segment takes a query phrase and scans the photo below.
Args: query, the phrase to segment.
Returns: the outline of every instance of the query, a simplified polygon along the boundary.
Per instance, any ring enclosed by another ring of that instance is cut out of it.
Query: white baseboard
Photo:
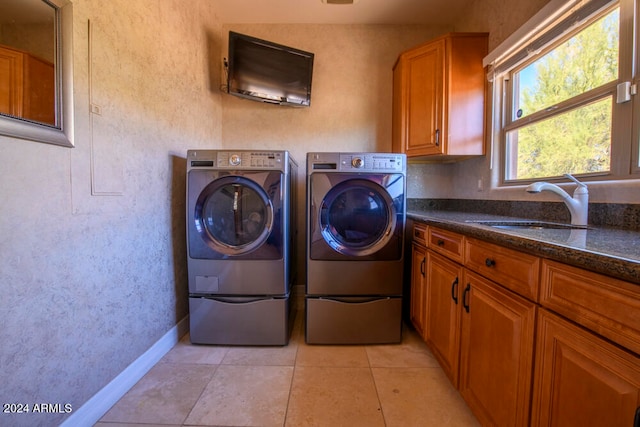
[[[170,350],[176,345],[179,340],[189,329],[189,316],[187,315],[145,352],[108,384],[69,416],[61,425],[61,427],[91,427],[128,391]]]

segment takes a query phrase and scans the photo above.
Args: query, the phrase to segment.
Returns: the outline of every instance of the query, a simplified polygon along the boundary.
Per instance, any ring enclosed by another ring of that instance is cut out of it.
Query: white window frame
[[[597,90],[586,93],[575,98],[565,106],[561,103],[555,111],[559,113],[575,107],[577,102],[584,103],[595,97],[601,99],[604,93],[613,98],[611,157],[610,172],[580,175],[580,180],[595,181],[629,179],[640,179],[640,150],[639,146],[640,118],[640,95],[631,96],[631,101],[617,103],[617,92],[625,90],[627,81],[631,92],[638,92],[636,77],[638,51],[633,51],[637,37],[635,23],[640,4],[640,0],[551,0],[541,11],[488,55],[484,60],[484,66],[488,67],[488,78],[493,86],[492,118],[489,138],[491,149],[491,167],[498,176],[499,186],[504,187],[531,183],[534,179],[507,180],[505,175],[507,159],[506,134],[511,127],[512,93],[509,86],[510,72],[536,60],[551,48],[572,36],[594,21],[594,16],[619,4],[620,12],[619,75],[617,80]],[[534,120],[541,115],[533,115],[528,120]]]

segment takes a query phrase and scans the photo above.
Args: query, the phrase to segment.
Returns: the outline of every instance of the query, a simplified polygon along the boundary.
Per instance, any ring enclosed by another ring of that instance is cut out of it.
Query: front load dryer
[[[186,201],[190,337],[192,343],[230,345],[287,345],[289,336],[291,299],[290,295],[295,274],[295,202],[294,185],[298,166],[286,151],[216,150],[188,150],[187,158]]]
[[[404,231],[406,216],[406,158],[404,154],[379,153],[308,153],[307,158],[307,221],[306,334],[306,341],[311,344],[359,344],[392,343],[401,341]]]

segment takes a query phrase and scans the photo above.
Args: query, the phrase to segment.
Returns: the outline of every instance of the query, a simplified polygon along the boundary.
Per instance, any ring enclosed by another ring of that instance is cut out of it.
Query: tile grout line
[[[372,379],[376,394],[376,400],[377,398],[380,413],[382,416],[383,423],[385,427],[387,426],[387,423],[384,412],[384,409],[382,405],[382,401],[380,397],[380,393],[378,388],[379,386],[376,381],[375,377],[373,373],[373,368],[371,365],[371,361],[370,354],[368,350],[370,346],[365,346],[365,352],[367,356],[367,359],[369,367],[369,371]]]
[[[187,426],[186,422],[189,417],[190,416],[202,397],[203,397],[205,391],[209,385],[214,379],[219,367],[220,367],[220,363],[216,364],[215,363],[215,368],[212,375],[210,380],[205,384],[197,398],[195,399],[193,404],[184,419],[181,423],[181,426]]]

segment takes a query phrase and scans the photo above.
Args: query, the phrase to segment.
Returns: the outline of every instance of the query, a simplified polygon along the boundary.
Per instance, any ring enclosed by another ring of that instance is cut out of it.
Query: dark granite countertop
[[[590,227],[586,230],[566,229],[499,229],[486,225],[474,223],[473,221],[488,221],[523,220],[523,218],[511,217],[479,213],[414,208],[410,207],[407,214],[408,218],[514,249],[529,253],[635,283],[640,285],[640,231],[601,227]]]

